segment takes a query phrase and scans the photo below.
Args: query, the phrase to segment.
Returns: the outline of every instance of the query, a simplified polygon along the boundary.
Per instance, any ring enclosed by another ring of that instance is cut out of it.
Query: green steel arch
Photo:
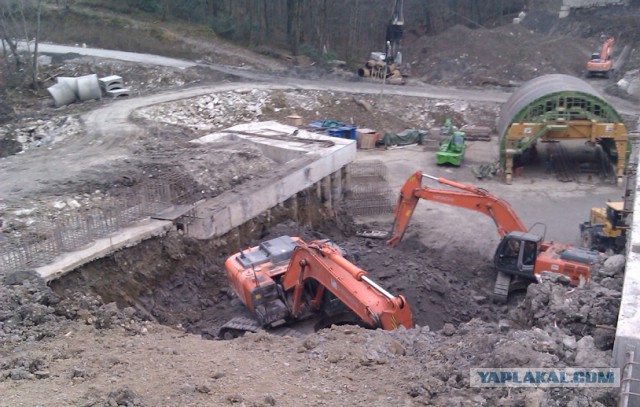
[[[552,74],[539,77],[528,81],[515,91],[502,108],[496,126],[500,140],[500,157],[501,165],[504,165],[509,127],[514,123],[524,122],[533,123],[549,123],[573,120],[593,120],[599,123],[622,123],[622,118],[612,106],[606,102],[600,94],[587,83],[580,79],[572,76],[559,74]]]

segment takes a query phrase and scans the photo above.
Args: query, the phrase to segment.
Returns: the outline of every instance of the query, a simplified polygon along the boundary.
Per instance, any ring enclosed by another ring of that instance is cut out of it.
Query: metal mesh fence
[[[62,216],[54,222],[36,222],[39,226],[36,230],[9,237],[0,241],[0,273],[3,273],[41,266],[49,263],[57,256],[64,252],[72,251],[89,244],[96,240],[107,236],[130,223],[149,217],[171,207],[177,202],[195,202],[194,190],[188,187],[189,183],[181,176],[171,176],[165,180],[141,185],[137,188],[132,189],[103,205],[83,213],[73,213]]]
[[[347,202],[351,211],[354,216],[373,216],[383,214],[390,214],[393,210],[393,194],[389,186],[387,179],[387,169],[383,162],[378,160],[372,160],[353,163],[350,168],[351,176],[351,187],[348,195]]]

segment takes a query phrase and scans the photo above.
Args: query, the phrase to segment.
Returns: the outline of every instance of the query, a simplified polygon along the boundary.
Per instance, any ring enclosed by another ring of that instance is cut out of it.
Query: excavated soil
[[[222,324],[234,317],[245,314],[244,306],[231,294],[224,272],[223,262],[231,253],[227,239],[213,243],[180,238],[176,235],[144,242],[133,249],[125,250],[81,268],[72,274],[53,282],[52,287],[55,292],[65,297],[73,296],[73,292],[84,292],[88,295],[101,297],[106,303],[115,302],[119,308],[134,307],[141,315],[165,325],[180,326],[188,332],[214,338]],[[353,235],[354,224],[343,223],[342,231],[331,224],[311,228],[288,221],[265,229],[258,239],[247,240],[243,246],[255,246],[261,241],[283,236],[298,236],[307,241],[328,238],[359,258],[357,264],[391,293],[404,295],[411,306],[416,324],[438,330],[446,323],[458,324],[476,318],[488,321],[495,321],[506,312],[507,307],[490,304],[489,300],[495,273],[491,265],[471,253],[460,252],[455,260],[442,258],[439,252],[428,248],[415,241],[404,242],[396,249],[388,248],[382,240],[360,238]],[[481,306],[469,307],[469,300]]]

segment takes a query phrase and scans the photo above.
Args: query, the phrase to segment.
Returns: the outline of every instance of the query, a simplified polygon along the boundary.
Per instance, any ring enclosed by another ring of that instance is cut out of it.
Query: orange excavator
[[[493,298],[498,302],[506,302],[509,292],[526,287],[531,282],[537,281],[537,276],[544,272],[559,273],[569,278],[570,284],[576,286],[588,283],[591,271],[591,266],[600,256],[599,252],[543,240],[543,238],[527,230],[509,203],[491,194],[484,189],[458,183],[446,179],[423,175],[419,170],[409,177],[401,189],[395,210],[394,224],[388,245],[394,247],[402,238],[418,202],[422,199],[465,208],[485,214],[493,220],[499,234],[502,238],[494,255],[494,264],[498,273]],[[455,189],[438,189],[422,186],[423,177]]]
[[[597,75],[601,75],[608,79],[613,69],[613,62],[611,58],[611,54],[614,43],[614,37],[610,37],[605,40],[599,53],[593,53],[590,59],[587,63],[587,76],[589,77]]]
[[[230,286],[251,314],[252,318],[240,317],[232,319],[220,329],[218,336],[224,339],[232,339],[249,331],[272,330],[298,322],[310,320],[315,321],[314,329],[320,329],[335,323],[353,323],[374,329],[379,328],[390,330],[403,326],[410,329],[413,325],[410,308],[403,296],[393,296],[369,278],[366,272],[345,258],[345,252],[338,246],[326,240],[319,240],[306,243],[297,237],[282,236],[262,243],[260,245],[230,256],[225,263],[226,275]]]

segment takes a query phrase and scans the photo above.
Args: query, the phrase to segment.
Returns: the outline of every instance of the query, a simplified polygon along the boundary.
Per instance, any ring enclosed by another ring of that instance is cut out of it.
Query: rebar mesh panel
[[[368,160],[364,161],[355,162],[350,165],[350,171],[352,179],[357,178],[367,178],[369,177],[387,179],[387,168],[382,160]]]
[[[348,194],[347,203],[353,216],[372,216],[392,213],[393,209],[393,195],[388,184],[387,177],[387,169],[383,162],[378,160],[370,160],[361,162],[353,163],[350,168],[351,176],[351,187]]]

